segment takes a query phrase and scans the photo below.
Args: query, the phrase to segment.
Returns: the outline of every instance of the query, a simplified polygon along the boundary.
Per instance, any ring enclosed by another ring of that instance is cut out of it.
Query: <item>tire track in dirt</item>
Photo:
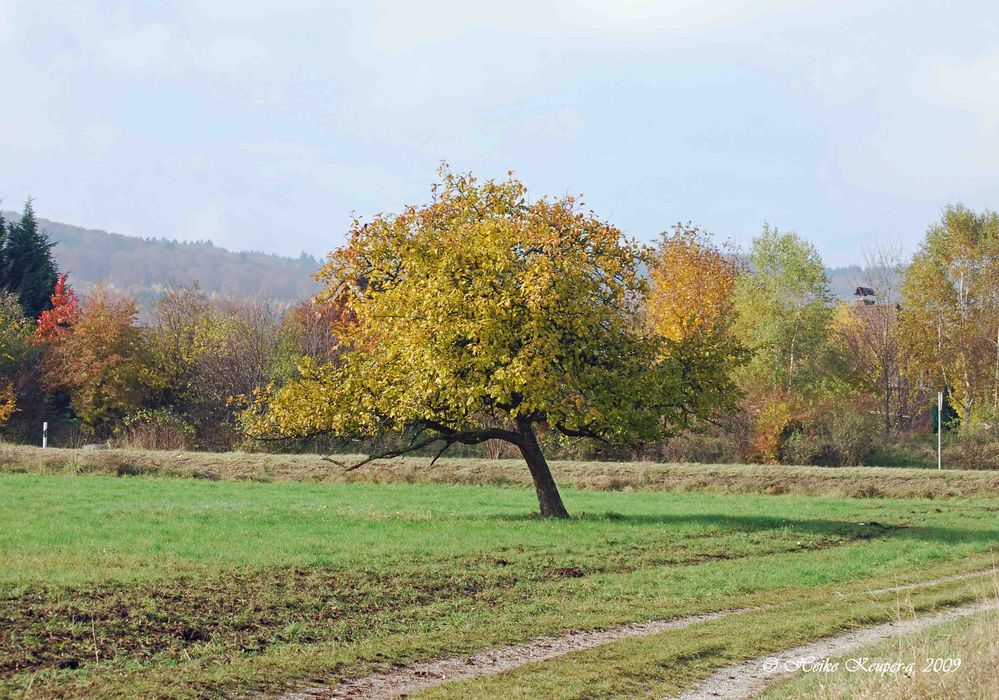
[[[396,698],[455,681],[477,678],[598,646],[624,638],[646,636],[687,627],[751,610],[747,608],[694,615],[666,620],[635,623],[599,630],[573,632],[559,637],[542,637],[523,644],[481,652],[471,656],[451,657],[440,660],[409,665],[396,670],[345,681],[333,687],[314,687],[284,695],[280,700],[311,700],[335,698],[362,698],[369,699]]]
[[[865,646],[885,641],[898,636],[912,634],[939,624],[982,612],[999,609],[999,600],[949,609],[942,612],[855,630],[845,634],[827,638],[723,668],[711,675],[698,687],[673,697],[672,700],[747,700],[755,697],[777,682],[795,675],[803,662],[813,660],[817,663],[849,654]]]
[[[760,608],[741,608],[670,619],[628,624],[597,630],[571,632],[565,635],[540,637],[518,645],[493,649],[466,656],[458,656],[407,665],[393,670],[353,679],[346,679],[334,686],[316,686],[284,694],[278,700],[324,700],[336,698],[362,698],[376,700],[401,697],[449,683],[491,675],[624,639],[642,637],[680,629]],[[870,590],[871,594],[905,591],[993,574],[997,571],[990,569]],[[759,676],[758,667],[768,656],[724,669],[713,676],[723,680],[753,680]],[[871,632],[874,642],[880,629],[891,630],[888,635],[905,633],[899,625],[891,623],[852,632],[842,638]],[[969,610],[967,614],[988,608],[970,606],[902,623],[904,625]],[[727,693],[710,695],[681,695],[682,699],[730,697]],[[813,643],[817,647],[825,642],[834,650],[837,637]],[[804,646],[777,654],[792,654]],[[761,682],[768,684],[778,677],[768,677]],[[828,657],[838,655],[847,651],[823,654]]]
[[[986,570],[953,575],[933,580],[898,585],[884,588],[872,589],[869,593],[876,594],[890,592],[901,592],[951,582],[991,575],[995,576],[999,571],[995,569]]]

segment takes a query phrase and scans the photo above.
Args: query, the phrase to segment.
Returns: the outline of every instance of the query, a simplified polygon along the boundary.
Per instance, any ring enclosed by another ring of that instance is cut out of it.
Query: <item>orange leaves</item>
[[[135,300],[111,298],[103,289],[97,289],[82,308],[78,308],[73,324],[58,331],[45,356],[43,383],[51,390],[60,389],[68,392],[77,415],[89,426],[99,431],[139,406],[148,390],[160,383],[149,354],[149,348],[140,328],[134,325],[137,312]]]
[[[691,336],[716,334],[728,324],[732,314],[735,281],[738,274],[738,266],[733,257],[714,247],[706,233],[697,228],[677,224],[671,234],[664,235],[654,255],[650,269],[653,290],[648,299],[646,309],[649,324],[655,332],[675,342],[682,342]]]
[[[53,343],[58,341],[79,319],[81,312],[80,304],[74,290],[67,283],[67,274],[60,274],[51,297],[52,308],[40,314],[35,332],[35,341],[41,343]]]

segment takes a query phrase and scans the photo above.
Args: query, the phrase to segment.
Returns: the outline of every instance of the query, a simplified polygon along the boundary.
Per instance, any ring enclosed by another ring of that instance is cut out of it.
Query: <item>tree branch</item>
[[[470,445],[476,445],[491,439],[499,439],[519,446],[520,436],[515,432],[499,428],[490,428],[459,431],[434,421],[426,420],[420,422],[420,429],[407,446],[393,448],[369,455],[355,464],[348,464],[335,460],[330,456],[322,458],[341,467],[350,472],[379,459],[393,459],[426,447],[438,442],[444,442],[444,446],[431,461],[431,466],[455,443]],[[421,440],[416,439],[428,429],[435,433]]]
[[[607,445],[611,445],[611,442],[593,430],[588,428],[569,428],[560,424],[554,424],[552,427],[560,433],[568,437],[583,438],[587,438],[594,439]]]

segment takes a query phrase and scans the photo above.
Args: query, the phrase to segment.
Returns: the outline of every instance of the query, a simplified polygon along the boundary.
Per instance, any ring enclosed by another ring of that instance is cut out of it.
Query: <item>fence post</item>
[[[943,392],[938,392],[938,470],[942,470],[942,420],[943,398]]]

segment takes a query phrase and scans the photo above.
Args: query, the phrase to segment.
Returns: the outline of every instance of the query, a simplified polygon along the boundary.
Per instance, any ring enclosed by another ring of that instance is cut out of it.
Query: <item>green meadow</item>
[[[683,631],[615,643],[488,679],[438,689],[430,694],[592,697],[599,676],[599,697],[654,695],[682,689],[727,662],[897,614],[899,593],[872,593],[877,588],[988,568],[999,543],[999,502],[991,499],[904,500],[655,491],[564,490],[570,521],[538,521],[533,490],[512,486],[222,481],[174,478],[6,474],[0,474],[0,696],[209,697],[278,692],[389,668],[394,664],[461,653],[548,634],[707,611],[758,608]],[[916,611],[983,596],[982,582],[971,579],[906,593],[906,604]]]

